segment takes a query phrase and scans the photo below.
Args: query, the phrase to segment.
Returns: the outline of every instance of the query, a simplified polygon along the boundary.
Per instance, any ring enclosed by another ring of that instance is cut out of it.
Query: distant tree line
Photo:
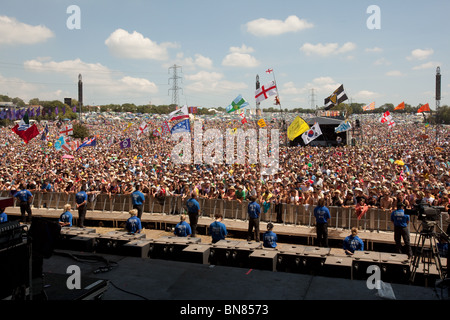
[[[29,99],[29,105],[41,105],[41,116],[33,119],[40,120],[54,120],[55,118],[64,119],[62,118],[75,119],[78,117],[79,105],[78,100],[72,99],[72,105],[69,106],[58,100],[48,101],[42,101],[37,98]],[[177,109],[175,104],[167,105],[136,105],[132,103],[125,103],[123,104],[109,104],[100,106],[100,112],[124,112],[146,114],[167,114]],[[366,104],[358,103],[342,103],[330,110],[335,110],[346,111],[347,115],[355,114],[374,113],[383,113],[387,111],[392,113],[407,114],[411,114],[416,113],[422,104],[415,106],[405,103],[405,108],[402,110],[395,110],[396,104],[388,103],[379,106],[371,111],[364,111],[363,108]],[[433,110],[430,116],[425,120],[431,123],[439,123],[450,124],[450,111],[449,106],[444,105],[437,111]],[[312,114],[317,110],[310,108],[281,108],[278,106],[261,109],[263,112],[270,113],[284,112],[289,113],[308,113]],[[18,107],[23,108],[27,106],[27,104],[19,97],[12,98],[5,95],[0,95],[0,102],[12,102]],[[207,108],[197,107],[197,115],[213,115],[217,113]],[[214,107],[219,112],[224,112],[227,110],[223,107]],[[66,105],[66,112],[63,116],[62,109]],[[55,107],[58,107],[59,113],[55,114]],[[77,113],[73,112],[72,107],[75,107]],[[88,109],[83,108],[83,112]]]

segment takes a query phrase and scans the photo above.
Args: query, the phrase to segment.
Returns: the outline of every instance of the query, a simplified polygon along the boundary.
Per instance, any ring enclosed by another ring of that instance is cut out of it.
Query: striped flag
[[[238,95],[231,103],[230,105],[226,107],[226,112],[229,113],[242,109],[250,104],[241,96],[243,95]]]
[[[328,97],[324,100],[325,107],[323,109],[328,110],[348,99],[347,95],[344,91],[344,89],[343,85],[341,85]]]

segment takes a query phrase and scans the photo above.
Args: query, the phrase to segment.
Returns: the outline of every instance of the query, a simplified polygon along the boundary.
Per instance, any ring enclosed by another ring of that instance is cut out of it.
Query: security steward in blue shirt
[[[21,215],[21,222],[26,223],[30,223],[32,218],[31,201],[32,203],[33,196],[29,190],[27,190],[24,184],[20,184],[20,191],[16,192],[17,193],[13,196],[18,199],[20,207]],[[26,213],[28,214],[28,219],[24,218]]]

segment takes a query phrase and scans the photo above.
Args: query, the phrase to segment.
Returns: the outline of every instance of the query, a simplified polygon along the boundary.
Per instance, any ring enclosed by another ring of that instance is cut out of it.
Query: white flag
[[[278,94],[277,93],[277,88],[275,82],[276,81],[272,81],[267,84],[263,86],[255,91],[255,97],[257,103],[266,99],[270,96]]]
[[[140,126],[138,131],[137,133],[138,137],[141,133],[145,133],[148,132],[149,128],[147,123],[145,122],[143,122]]]
[[[304,132],[301,136],[305,144],[306,145],[310,143],[311,141],[315,139],[322,134],[320,127],[318,123],[315,123],[314,125],[310,127],[310,129]]]

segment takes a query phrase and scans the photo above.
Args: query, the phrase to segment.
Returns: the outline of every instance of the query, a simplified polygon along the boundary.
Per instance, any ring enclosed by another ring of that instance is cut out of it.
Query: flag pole
[[[270,74],[271,72],[273,73],[273,77],[277,93],[276,100],[276,104],[278,101],[278,103],[280,107],[280,111],[283,123],[282,130],[286,131],[286,135],[285,142],[286,147],[288,146],[287,137],[287,126],[284,114],[283,113],[282,107],[281,104],[279,97],[279,93],[277,83],[275,78],[275,74],[272,67],[268,71]]]

